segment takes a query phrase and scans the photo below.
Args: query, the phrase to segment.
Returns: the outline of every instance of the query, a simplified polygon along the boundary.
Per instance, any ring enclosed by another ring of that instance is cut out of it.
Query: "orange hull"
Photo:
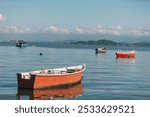
[[[25,96],[29,96],[29,99],[32,100],[47,100],[61,98],[72,98],[82,94],[83,92],[83,88],[82,83],[78,83],[78,84],[71,86],[63,88],[46,89],[34,90],[29,90],[19,89],[17,95],[16,94],[17,99],[20,99]]]
[[[34,89],[38,89],[50,87],[62,86],[64,85],[73,84],[81,81],[82,79],[83,74],[85,67],[84,65],[80,70],[70,73],[60,74],[54,74],[42,73],[42,74],[40,73],[32,74],[32,72],[27,73],[30,74],[30,77],[26,78],[23,78],[22,75],[24,73],[17,73],[17,77],[18,85],[19,88]],[[76,68],[75,66],[74,68]]]

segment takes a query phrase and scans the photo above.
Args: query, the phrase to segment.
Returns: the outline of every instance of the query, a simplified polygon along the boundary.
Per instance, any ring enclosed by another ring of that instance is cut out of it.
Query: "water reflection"
[[[83,86],[81,82],[77,84],[72,86],[69,86],[61,88],[48,89],[32,90],[22,89],[18,89],[18,91],[16,95],[16,99],[23,100],[27,99],[26,98],[30,100],[50,100],[62,98],[73,98],[77,96],[82,95],[83,91]]]
[[[130,63],[135,63],[135,58],[116,58],[116,62],[125,63],[125,62]]]

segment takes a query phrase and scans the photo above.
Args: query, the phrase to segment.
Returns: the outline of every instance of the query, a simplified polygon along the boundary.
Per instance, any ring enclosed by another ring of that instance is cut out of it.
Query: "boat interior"
[[[31,77],[31,75],[59,75],[72,73],[77,72],[83,70],[85,66],[83,64],[82,66],[78,66],[68,67],[63,68],[49,69],[44,69],[42,68],[41,70],[28,72],[19,73],[21,74],[21,78],[24,79],[30,79]]]

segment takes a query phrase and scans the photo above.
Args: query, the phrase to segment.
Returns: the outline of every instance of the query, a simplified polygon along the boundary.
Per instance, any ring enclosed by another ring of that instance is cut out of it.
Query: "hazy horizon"
[[[144,37],[140,36],[141,37],[135,36],[120,36],[108,35],[92,34],[84,34],[86,35],[80,34],[71,34],[65,35],[67,34],[61,34],[39,33],[33,33],[29,34],[0,34],[0,42],[7,41],[16,40],[33,41],[44,41],[42,42],[47,41],[51,42],[64,41],[84,41],[93,40],[93,41],[105,39],[103,40],[109,40],[119,42],[141,42],[145,41],[150,42],[150,37],[142,36]]]

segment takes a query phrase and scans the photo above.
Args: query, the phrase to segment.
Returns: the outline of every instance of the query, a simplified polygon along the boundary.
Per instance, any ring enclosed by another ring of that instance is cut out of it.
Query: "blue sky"
[[[41,32],[64,33],[68,34],[69,33],[89,33],[94,34],[100,33],[104,34],[125,35],[135,35],[139,36],[143,35],[150,36],[150,0],[0,0],[0,33],[24,33]]]

